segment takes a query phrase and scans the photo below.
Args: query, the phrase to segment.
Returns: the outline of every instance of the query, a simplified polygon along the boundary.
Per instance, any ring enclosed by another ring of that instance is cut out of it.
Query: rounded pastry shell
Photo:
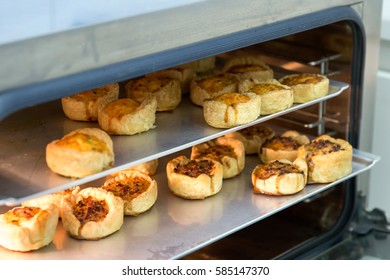
[[[249,79],[268,80],[273,79],[274,75],[273,71],[270,67],[257,57],[248,55],[242,55],[244,56],[239,56],[229,59],[225,64],[223,68],[223,72],[231,73],[237,76],[241,80]],[[237,66],[244,67],[238,71],[234,71],[234,67],[239,67]]]

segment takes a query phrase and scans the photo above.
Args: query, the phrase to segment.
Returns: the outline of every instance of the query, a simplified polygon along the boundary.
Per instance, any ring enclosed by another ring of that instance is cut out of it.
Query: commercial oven
[[[59,0],[35,2],[33,6],[18,6],[14,0],[1,2],[0,47],[0,205],[3,212],[25,200],[79,185],[83,187],[101,185],[108,174],[153,159],[159,159],[158,173],[154,176],[158,183],[158,198],[151,210],[136,217],[126,217],[123,226],[117,233],[97,241],[83,241],[69,238],[60,221],[52,244],[27,254],[0,249],[0,259],[228,259],[317,258],[363,258],[368,255],[368,242],[386,242],[387,220],[381,209],[367,210],[365,200],[368,188],[369,171],[380,158],[370,152],[375,94],[375,77],[378,61],[381,1],[336,0],[332,1],[285,1],[282,5],[274,1],[258,0],[231,1],[212,0],[158,1],[116,1],[108,5],[103,1],[86,1],[74,4]],[[169,113],[159,113],[156,118],[156,129],[132,136],[112,136],[116,158],[114,168],[79,179],[66,178],[49,171],[45,161],[45,148],[48,143],[77,128],[98,127],[97,123],[77,122],[67,119],[61,109],[61,97],[117,81],[122,85],[132,78],[209,57],[216,58],[216,66],[238,53],[248,53],[258,56],[273,69],[276,77],[289,73],[303,72],[324,74],[330,78],[330,90],[326,96],[304,104],[295,104],[289,109],[259,118],[251,123],[227,129],[212,128],[205,123],[201,108],[192,105],[185,95],[178,108]],[[257,156],[247,156],[244,172],[235,178],[224,181],[220,194],[203,200],[190,201],[173,196],[168,189],[165,168],[167,161],[178,155],[187,154],[192,146],[262,122],[281,130],[294,129],[312,136],[327,134],[348,140],[354,148],[352,174],[329,184],[311,184],[298,194],[280,197],[254,194],[251,187],[250,173],[259,160]],[[373,241],[364,234],[374,232]]]

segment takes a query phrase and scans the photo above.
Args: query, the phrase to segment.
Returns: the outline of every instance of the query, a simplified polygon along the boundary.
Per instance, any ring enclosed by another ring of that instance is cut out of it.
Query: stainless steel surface
[[[41,106],[33,107],[7,119],[0,123],[0,146],[8,148],[0,150],[0,205],[15,205],[26,199],[84,183],[103,177],[113,172],[142,162],[161,157],[223,135],[229,132],[274,118],[337,96],[348,88],[347,84],[331,80],[329,94],[325,97],[302,104],[295,104],[290,108],[274,114],[260,117],[251,123],[225,130],[213,128],[207,125],[204,120],[202,108],[194,105],[189,100],[189,96],[184,96],[182,103],[171,113],[157,113],[156,122],[156,128],[147,132],[131,136],[112,136],[115,154],[115,167],[96,174],[79,179],[69,179],[51,172],[46,163],[45,156],[46,145],[51,141],[59,138],[75,129],[85,127],[98,127],[98,123],[72,121],[66,118],[62,111],[61,105],[59,101]]]
[[[68,236],[60,223],[58,227],[53,243],[38,251],[26,253],[11,252],[0,247],[0,259],[174,259],[179,258],[245,227],[332,187],[371,168],[380,159],[376,156],[354,149],[353,160],[353,169],[350,175],[330,184],[310,184],[298,194],[278,197],[256,194],[252,193],[251,174],[253,168],[261,162],[256,155],[246,157],[246,167],[240,175],[234,178],[224,180],[222,190],[216,195],[203,200],[186,200],[175,196],[169,191],[165,173],[165,168],[167,161],[179,155],[190,156],[190,149],[160,159],[159,171],[155,177],[158,183],[158,199],[151,210],[136,217],[125,217],[125,222],[121,229],[112,235],[97,241],[86,241],[73,239]],[[98,187],[103,181],[92,183]]]

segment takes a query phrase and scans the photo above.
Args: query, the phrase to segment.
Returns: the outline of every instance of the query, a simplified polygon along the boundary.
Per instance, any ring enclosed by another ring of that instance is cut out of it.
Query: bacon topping
[[[276,136],[272,138],[267,140],[266,141],[263,146],[263,147],[268,148],[275,150],[297,150],[300,145],[297,141],[290,137],[288,137]]]
[[[222,157],[227,156],[232,158],[236,158],[237,157],[232,147],[225,145],[214,145],[216,146],[211,146],[204,150],[200,152],[197,156],[197,158],[204,157],[210,158],[220,162],[222,158]]]
[[[5,220],[9,223],[15,224],[17,225],[25,221],[27,221],[34,217],[34,216],[42,210],[38,207],[17,207],[13,209],[4,214],[4,216]]]
[[[259,166],[259,167],[254,170],[254,173],[257,179],[265,180],[273,176],[279,176],[284,174],[295,173],[304,174],[304,172],[298,169],[295,165],[281,162],[277,160]]]
[[[142,177],[138,176],[134,176],[127,179],[128,180],[119,181],[113,180],[112,183],[104,186],[102,188],[113,193],[116,196],[118,196],[125,200],[130,200],[142,193],[146,191],[150,185],[150,182],[146,179]]]
[[[198,160],[190,160],[187,164],[183,165],[177,165],[174,169],[175,172],[181,174],[195,178],[202,174],[205,174],[211,176],[213,169],[214,164],[210,161],[205,159],[202,159]]]
[[[90,196],[86,198],[81,199],[83,200],[78,201],[74,207],[73,212],[75,216],[80,222],[82,224],[83,224],[90,221],[98,222],[104,220],[104,219],[107,215],[109,211],[109,208],[107,203],[103,200],[98,200]]]

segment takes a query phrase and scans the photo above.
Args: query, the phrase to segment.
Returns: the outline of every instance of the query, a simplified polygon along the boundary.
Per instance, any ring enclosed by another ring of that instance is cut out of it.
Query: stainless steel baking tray
[[[223,135],[229,132],[238,130],[317,103],[334,97],[340,94],[350,86],[348,84],[331,80],[329,93],[324,97],[302,104],[295,104],[290,108],[272,115],[262,116],[250,123],[229,129],[218,129],[208,126],[204,120],[202,108],[191,103],[188,95],[184,95],[181,104],[172,112],[157,113],[156,122],[156,128],[147,132],[131,136],[112,136],[114,144],[115,160],[115,166],[108,170],[79,179],[70,179],[53,173],[47,166],[45,158],[46,145],[51,141],[59,138],[75,129],[85,127],[98,127],[98,123],[86,122],[78,122],[67,119],[63,113],[60,101],[53,102],[29,108],[12,115],[0,123],[0,205],[16,205],[27,199],[89,182],[104,177],[113,172],[150,160],[168,155],[200,143]]]
[[[155,205],[148,211],[136,217],[125,216],[125,221],[121,229],[112,235],[97,241],[76,240],[68,236],[60,222],[53,242],[46,247],[34,252],[24,253],[12,252],[0,247],[0,259],[174,259],[179,258],[245,227],[299,202],[309,198],[371,168],[379,159],[378,157],[355,149],[353,155],[353,170],[350,175],[330,184],[315,184],[307,185],[305,189],[294,195],[276,197],[252,193],[251,175],[253,169],[260,161],[256,155],[246,157],[246,167],[240,175],[234,178],[224,180],[222,190],[217,194],[204,200],[186,200],[175,196],[169,191],[165,174],[165,168],[167,161],[179,155],[189,156],[190,148],[160,159],[158,173],[154,177],[158,183],[158,198]],[[103,182],[99,180],[91,184],[97,186]]]

